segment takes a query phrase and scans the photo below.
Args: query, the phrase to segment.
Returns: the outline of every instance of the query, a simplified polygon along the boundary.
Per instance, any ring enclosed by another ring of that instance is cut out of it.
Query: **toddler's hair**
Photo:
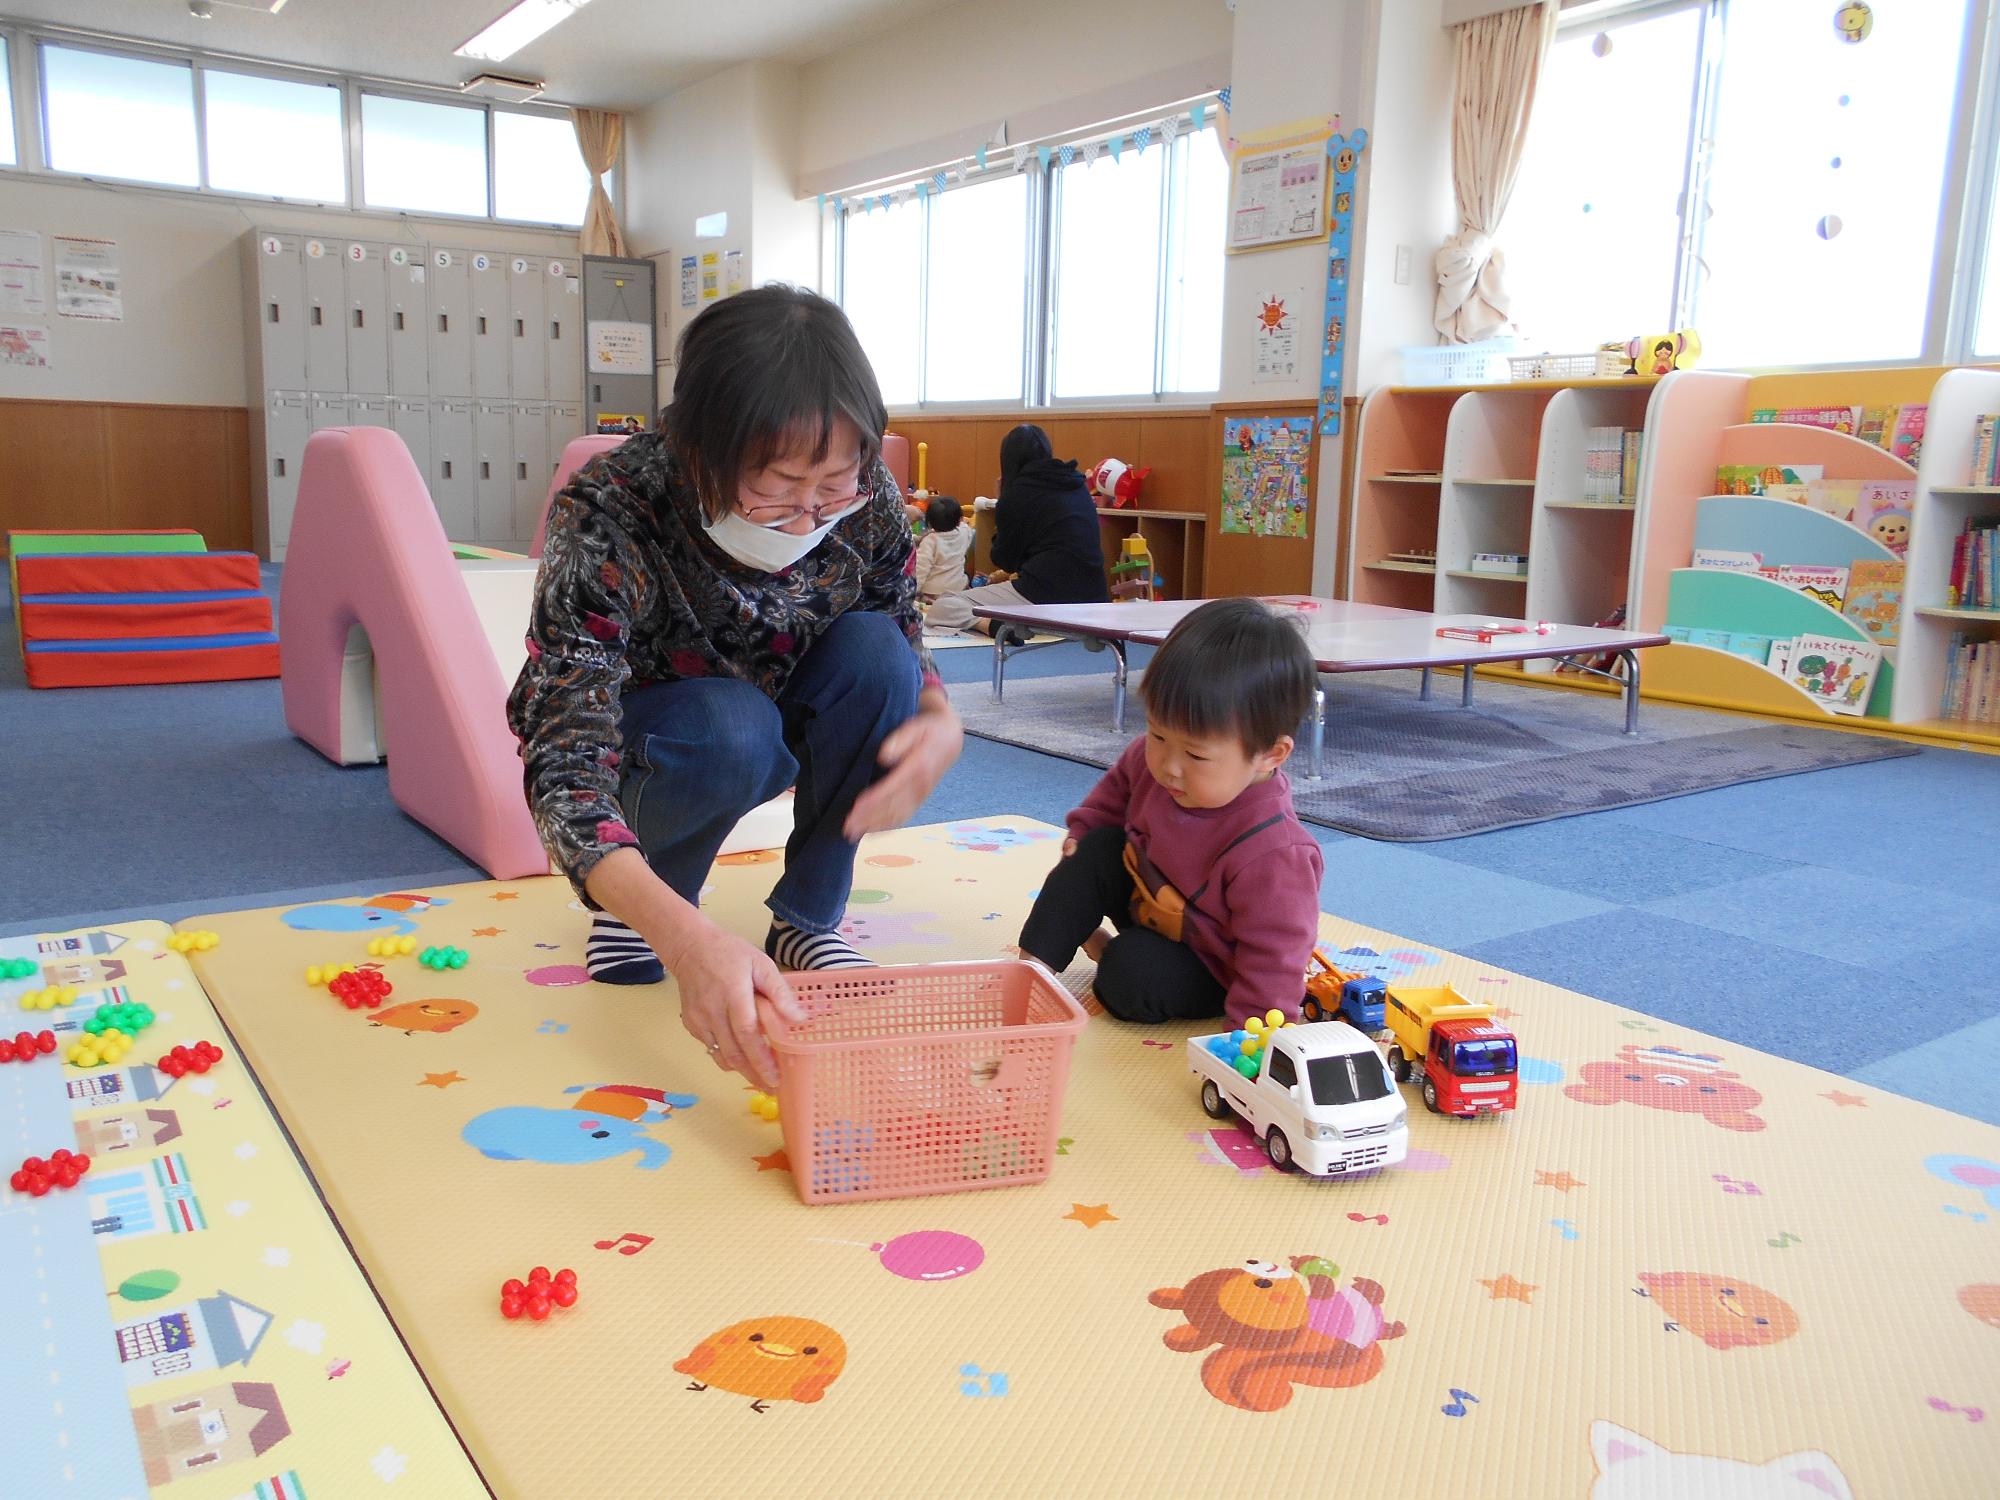
[[[1146,668],[1141,692],[1150,718],[1160,725],[1199,737],[1235,736],[1248,754],[1257,755],[1296,730],[1310,711],[1318,672],[1296,615],[1278,613],[1255,599],[1239,598],[1208,602],[1181,620]]]
[[[957,500],[945,496],[929,499],[925,512],[926,528],[935,531],[948,531],[956,529],[963,519],[962,507]]]

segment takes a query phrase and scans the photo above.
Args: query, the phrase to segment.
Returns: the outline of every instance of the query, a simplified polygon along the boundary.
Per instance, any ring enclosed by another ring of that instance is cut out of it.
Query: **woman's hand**
[[[759,1025],[760,1002],[794,1025],[808,1018],[777,965],[761,950],[701,917],[688,923],[672,951],[655,947],[680,988],[683,1025],[720,1067],[744,1074],[764,1089],[775,1091],[778,1081],[777,1063]]]
[[[900,826],[916,811],[961,753],[964,735],[960,721],[943,690],[933,687],[922,692],[919,712],[883,739],[878,758],[887,773],[857,797],[844,823],[844,837],[856,842],[865,834]]]

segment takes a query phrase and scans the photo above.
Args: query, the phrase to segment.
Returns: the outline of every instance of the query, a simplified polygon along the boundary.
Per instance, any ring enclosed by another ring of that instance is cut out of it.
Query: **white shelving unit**
[[[1969,518],[2000,516],[2000,487],[1969,485],[1976,421],[1979,416],[2000,413],[2000,372],[1957,368],[1941,376],[1931,395],[1917,472],[1917,488],[1906,560],[1905,596],[1891,714],[1894,721],[1909,724],[1946,724],[1941,717],[1943,688],[1951,637],[1956,633],[2000,635],[2000,611],[1965,610],[1948,605],[1948,594],[1954,542]],[[1995,726],[1966,726],[1991,733]]]
[[[1548,393],[1515,391],[1502,386],[1465,393],[1452,407],[1447,421],[1436,546],[1438,562],[1433,608],[1439,614],[1481,613],[1516,618],[1522,616],[1524,576],[1472,572],[1469,565],[1474,553],[1529,554],[1538,426]]]

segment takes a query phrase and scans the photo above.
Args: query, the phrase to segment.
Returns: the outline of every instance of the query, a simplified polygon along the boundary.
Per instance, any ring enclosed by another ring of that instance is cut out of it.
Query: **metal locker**
[[[583,393],[583,362],[581,281],[575,264],[553,259],[546,262],[547,286],[545,297],[547,392],[550,400],[581,403]]]
[[[396,246],[387,249],[385,314],[389,364],[388,390],[395,395],[422,397],[430,392],[427,250],[422,246]]]
[[[342,256],[344,242],[309,238],[304,241],[306,385],[314,391],[347,391],[347,348],[344,328],[346,303],[345,271]]]
[[[507,331],[510,355],[510,391],[515,400],[543,401],[548,398],[546,350],[544,260],[539,257],[515,256],[508,265],[509,315]]]
[[[548,448],[548,406],[541,402],[516,402],[512,425],[513,440],[514,526],[512,538],[524,547],[531,541],[540,520],[542,502],[546,498],[552,473]]]
[[[583,435],[581,407],[580,402],[551,402],[547,410],[547,448],[549,463],[548,477],[552,477],[566,447],[570,441]]]
[[[430,492],[448,538],[459,541],[474,541],[476,528],[476,466],[473,427],[473,402],[465,397],[444,397],[430,401],[431,419],[430,454]]]
[[[261,365],[259,391],[301,391],[307,388],[305,342],[305,301],[302,236],[268,231],[254,231],[255,301],[251,314],[257,326]]]
[[[428,489],[433,479],[430,457],[431,451],[431,402],[421,397],[395,397],[390,402],[390,417],[393,428],[403,440],[419,473],[423,475]]]
[[[346,343],[347,391],[361,393],[386,393],[388,389],[387,295],[385,247],[379,244],[351,241],[343,246],[347,300],[343,315]]]
[[[347,399],[347,415],[345,425],[356,427],[367,426],[393,428],[393,412],[390,398],[382,395],[350,395]]]
[[[582,263],[585,334],[589,355],[586,364],[584,403],[586,420],[594,427],[600,415],[643,416],[649,427],[657,414],[657,348],[653,346],[655,319],[655,266],[652,261],[585,256]],[[623,357],[611,360],[609,369],[591,368],[607,351],[593,346],[608,332],[604,325],[620,325],[651,350],[651,357],[638,359],[634,370]]]
[[[435,248],[429,252],[428,285],[429,392],[434,396],[471,396],[473,391],[471,358],[469,256],[464,250]]]
[[[472,389],[475,398],[503,400],[509,396],[510,368],[509,306],[507,258],[492,252],[474,252],[470,258],[469,274]]]
[[[501,401],[475,401],[473,415],[474,432],[476,511],[474,540],[484,544],[504,544],[514,540],[514,492],[513,479],[512,403]]]
[[[276,390],[267,393],[263,438],[264,456],[261,482],[264,493],[263,516],[253,530],[261,534],[263,554],[275,562],[283,558],[296,505],[303,450],[310,430],[307,395],[302,391]]]
[[[310,430],[315,433],[324,429],[349,425],[348,398],[344,392],[315,392],[308,393],[307,408]]]

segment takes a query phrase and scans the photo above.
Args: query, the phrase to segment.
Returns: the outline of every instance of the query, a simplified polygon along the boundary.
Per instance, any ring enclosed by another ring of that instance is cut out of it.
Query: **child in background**
[[[1294,747],[1293,731],[1311,709],[1317,670],[1296,622],[1249,598],[1211,601],[1181,620],[1147,668],[1142,689],[1149,726],[1069,817],[1063,858],[1047,878],[1019,939],[1021,952],[1061,974],[1081,947],[1099,964],[1094,992],[1105,1009],[1122,1020],[1148,1023],[1226,1015],[1234,1026],[1275,1009],[1295,1018],[1318,925],[1322,851],[1297,820],[1282,765]],[[1099,925],[1107,916],[1119,930],[1114,936]]]
[[[972,538],[971,529],[962,525],[962,510],[959,502],[946,496],[930,499],[925,509],[926,532],[918,544],[915,561],[915,576],[919,599],[927,603],[945,594],[960,592],[969,587],[965,565]]]

